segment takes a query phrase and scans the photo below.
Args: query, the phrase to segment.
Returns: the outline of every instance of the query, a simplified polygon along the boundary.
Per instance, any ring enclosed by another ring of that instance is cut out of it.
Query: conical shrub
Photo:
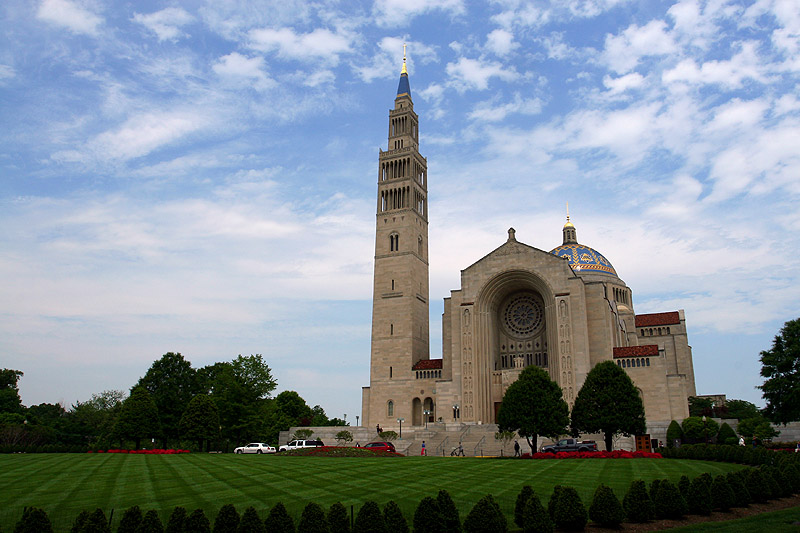
[[[392,499],[385,506],[383,512],[387,533],[409,533],[409,529],[407,521],[399,507]]]
[[[489,494],[480,499],[473,507],[465,519],[463,525],[463,531],[466,533],[505,533],[509,530],[506,519],[492,495]]]
[[[343,504],[339,502],[335,502],[329,509],[327,517],[329,528],[332,533],[350,533],[350,519],[347,510]]]
[[[198,508],[193,511],[186,519],[185,527],[186,533],[211,533],[211,525],[209,520],[202,509]]]
[[[111,533],[111,528],[107,518],[103,510],[98,508],[87,516],[87,520],[81,532],[82,533]]]
[[[603,484],[600,484],[594,494],[592,502],[589,509],[589,518],[596,524],[605,527],[616,528],[625,520],[625,512],[620,502],[611,488]]]
[[[309,502],[305,507],[298,523],[298,530],[302,532],[329,533],[329,527],[325,513],[322,507],[318,504],[314,502]]]
[[[82,510],[77,516],[73,522],[70,533],[82,533],[88,520],[89,516],[88,511]]]
[[[655,479],[650,483],[649,490],[649,495],[652,501],[655,503],[657,493],[661,480],[659,479]]]
[[[270,511],[265,521],[266,528],[269,533],[295,533],[295,525],[293,519],[288,513],[282,502],[277,502]]]
[[[527,500],[535,493],[530,485],[524,485],[517,497],[515,504],[514,521],[518,527],[522,528],[524,523],[524,511]]]
[[[139,506],[132,506],[125,511],[122,516],[119,525],[117,529],[117,533],[135,533],[136,529],[143,519],[143,514]]]
[[[787,463],[783,468],[783,472],[790,484],[792,489],[792,493],[796,494],[800,493],[800,469],[792,463]]]
[[[253,506],[248,506],[242,515],[237,528],[237,533],[266,533],[266,529],[264,524],[259,517],[257,511]]]
[[[678,487],[681,494],[688,502],[689,494],[689,490],[691,483],[690,478],[686,475],[682,475],[678,483]]]
[[[176,506],[168,519],[165,529],[165,533],[193,533],[186,529],[187,512],[185,508],[180,506]]]
[[[461,533],[462,529],[461,522],[458,510],[449,493],[445,490],[440,490],[436,498],[442,520],[444,524],[444,533]]]
[[[646,522],[654,518],[654,505],[647,490],[645,482],[641,479],[632,481],[628,491],[623,499],[623,506],[627,519],[632,522],[639,523]]]
[[[424,497],[419,503],[415,511],[413,522],[413,527],[414,533],[445,533],[444,522],[437,500],[431,497]]]
[[[742,476],[737,472],[729,472],[726,476],[729,485],[732,489],[734,494],[734,507],[748,507],[751,501],[751,498]]]
[[[689,495],[687,502],[690,514],[704,515],[708,515],[712,512],[711,488],[706,477],[698,476],[691,481],[688,493]]]
[[[554,506],[553,522],[557,529],[568,531],[582,531],[585,527],[588,521],[588,515],[585,507],[579,495],[575,489],[571,487],[562,487]]]
[[[26,507],[23,512],[22,516],[15,526],[14,533],[53,533],[52,523],[44,510],[36,507]]]
[[[140,523],[136,529],[136,533],[164,533],[164,526],[156,510],[148,510],[144,515]]]
[[[746,486],[752,501],[758,503],[766,502],[769,498],[770,490],[762,473],[758,468],[751,468],[747,470],[746,477]]]
[[[687,504],[676,485],[666,479],[659,482],[654,504],[656,518],[678,519],[683,517],[687,512]]]
[[[553,523],[548,513],[544,508],[538,496],[532,490],[525,503],[522,515],[522,529],[523,533],[552,533],[554,528]]]
[[[554,517],[555,508],[555,504],[557,500],[562,489],[562,486],[558,484],[554,486],[553,491],[548,502],[547,508],[548,514],[552,520]]]
[[[713,508],[725,512],[729,511],[735,505],[735,494],[728,481],[726,476],[721,474],[714,478],[711,489],[712,503]]]
[[[387,526],[379,507],[375,501],[367,501],[361,507],[355,518],[353,529],[353,533],[387,533]]]

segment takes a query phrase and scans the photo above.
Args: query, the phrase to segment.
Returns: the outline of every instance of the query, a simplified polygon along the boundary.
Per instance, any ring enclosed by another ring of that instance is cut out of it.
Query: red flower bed
[[[190,453],[190,451],[181,449],[162,449],[140,450],[112,449],[107,450],[98,450],[94,452],[90,450],[86,453],[107,453],[130,454],[147,454],[151,455],[172,454]]]
[[[662,458],[661,453],[638,451],[632,452],[624,450],[614,450],[610,452],[605,451],[589,452],[571,452],[545,453],[536,453],[532,455],[526,452],[522,456],[523,459],[572,459],[576,458],[589,459],[601,458],[606,459],[635,458]]]

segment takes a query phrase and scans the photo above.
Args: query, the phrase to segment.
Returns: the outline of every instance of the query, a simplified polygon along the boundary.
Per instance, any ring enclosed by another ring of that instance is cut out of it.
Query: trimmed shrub
[[[792,488],[791,483],[784,474],[781,469],[775,466],[764,466],[763,468],[774,480],[777,486],[772,489],[778,488],[775,496],[780,498],[792,496]]]
[[[26,507],[23,512],[22,516],[15,526],[14,533],[53,533],[51,521],[44,510],[36,507]]]
[[[517,497],[515,504],[514,517],[514,522],[518,527],[522,528],[524,523],[524,512],[527,501],[530,497],[534,495],[534,491],[530,485],[524,485]]]
[[[144,515],[140,523],[136,529],[136,533],[164,533],[164,527],[156,510],[149,510]]]
[[[220,509],[215,519],[213,529],[213,533],[237,533],[237,530],[240,519],[239,515],[233,504],[225,504]]]
[[[446,490],[440,490],[437,496],[437,501],[442,519],[444,523],[444,529],[445,533],[461,533],[462,529],[461,522],[458,510],[449,494]]]
[[[783,468],[783,472],[792,489],[792,492],[795,494],[800,493],[800,469],[793,464],[788,462]]]
[[[729,485],[732,489],[734,494],[734,507],[748,507],[751,501],[751,497],[748,491],[744,480],[740,470],[739,472],[729,472],[726,476]]]
[[[759,469],[751,468],[747,470],[746,479],[746,486],[752,501],[758,503],[766,502],[769,498],[770,490],[762,473]]]
[[[735,432],[727,423],[723,423],[720,427],[719,431],[717,435],[717,443],[724,445],[736,445],[738,442],[738,438]]]
[[[237,533],[267,533],[265,526],[259,517],[257,512],[253,506],[249,506],[243,513],[237,529]]]
[[[780,497],[781,490],[776,479],[773,474],[773,471],[768,467],[763,465],[758,469],[762,471],[761,472],[767,487],[768,487],[768,499],[776,499]]]
[[[350,519],[347,510],[341,502],[335,502],[329,509],[327,517],[329,528],[331,532],[342,533],[350,533]]]
[[[589,518],[595,523],[603,527],[609,527],[614,528],[619,526],[625,520],[625,512],[620,502],[611,488],[601,483],[595,491],[592,502],[589,509]]]
[[[89,515],[80,533],[111,533],[111,528],[107,518],[102,509],[98,508]]]
[[[305,506],[298,524],[298,529],[302,532],[306,531],[310,532],[329,533],[329,526],[323,508],[318,504],[314,502],[310,502]]]
[[[706,477],[698,476],[692,480],[688,492],[689,496],[686,500],[688,504],[688,509],[691,514],[704,515],[708,515],[712,512],[711,488]]]
[[[713,508],[725,512],[729,511],[735,504],[735,494],[728,481],[726,476],[721,474],[714,478],[711,489],[712,504]]]
[[[675,446],[675,441],[678,441],[679,445],[683,438],[683,433],[682,429],[680,425],[676,420],[672,420],[668,427],[666,435],[667,446],[671,448]]]
[[[187,518],[185,524],[185,531],[188,533],[211,533],[211,527],[210,522],[202,509],[198,508],[193,511]]]
[[[445,529],[442,515],[437,500],[431,497],[424,497],[417,506],[413,520],[413,527],[414,533],[445,533]]]
[[[689,494],[689,490],[691,482],[687,475],[682,475],[678,483],[678,487],[681,494],[688,502]]]
[[[683,517],[687,512],[687,505],[679,490],[673,483],[666,479],[659,482],[654,504],[656,518],[678,519]]]
[[[505,517],[491,494],[489,494],[480,499],[471,510],[465,519],[463,525],[463,531],[466,533],[507,533],[508,527]]]
[[[642,523],[651,520],[654,516],[654,505],[647,490],[645,482],[641,479],[632,481],[628,491],[623,499],[623,506],[626,515],[629,521],[637,523]]]
[[[123,514],[117,529],[117,533],[135,533],[136,529],[141,522],[143,517],[141,510],[138,506],[134,506],[127,509]]]
[[[383,533],[388,532],[384,518],[377,503],[373,501],[367,501],[361,507],[355,518],[353,530],[353,533]]]
[[[582,531],[585,527],[588,521],[587,511],[576,490],[571,487],[563,487],[558,495],[554,505],[554,510],[553,521],[556,528],[567,531]]]
[[[557,500],[562,489],[562,485],[554,485],[553,492],[548,502],[547,510],[551,520],[554,518],[555,504]]]
[[[293,519],[286,510],[284,505],[280,502],[277,502],[270,511],[265,521],[266,528],[269,533],[295,533],[295,527]]]
[[[387,533],[409,533],[409,530],[407,522],[399,507],[392,499],[385,506],[383,512]]]
[[[85,511],[81,511],[75,519],[70,530],[70,533],[82,533],[87,522],[89,517],[89,512]]]
[[[522,520],[523,524],[522,529],[524,533],[552,533],[554,528],[553,523],[549,515],[542,505],[538,496],[532,491],[524,506]]]
[[[649,491],[649,495],[652,501],[655,502],[658,489],[659,485],[661,481],[660,479],[654,479],[650,484]]]
[[[185,508],[180,506],[176,506],[170,515],[165,529],[165,533],[193,533],[186,529],[187,512]]]

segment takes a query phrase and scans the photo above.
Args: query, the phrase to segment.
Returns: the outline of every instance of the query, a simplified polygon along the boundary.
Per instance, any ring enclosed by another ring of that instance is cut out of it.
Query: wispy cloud
[[[54,25],[66,28],[74,33],[83,34],[94,36],[98,34],[99,28],[103,23],[103,18],[98,15],[77,1],[63,0],[43,0],[37,11],[37,18]]]

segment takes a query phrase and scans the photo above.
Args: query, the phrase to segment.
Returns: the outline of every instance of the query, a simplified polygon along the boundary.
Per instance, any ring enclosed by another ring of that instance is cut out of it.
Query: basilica
[[[664,428],[672,420],[681,420],[688,416],[688,397],[696,394],[692,358],[683,310],[636,315],[631,290],[619,276],[609,259],[595,249],[579,242],[576,228],[567,215],[560,245],[547,252],[518,241],[513,227],[499,239],[499,246],[461,272],[461,286],[445,298],[442,320],[442,359],[429,358],[428,176],[426,159],[419,153],[419,119],[414,110],[405,58],[394,106],[389,112],[388,147],[379,153],[370,370],[370,385],[362,390],[362,425],[396,429],[400,418],[408,426],[420,426],[428,422],[494,424],[505,391],[527,365],[543,367],[562,389],[564,399],[571,405],[593,365],[612,360],[628,373],[643,398],[648,426]]]

